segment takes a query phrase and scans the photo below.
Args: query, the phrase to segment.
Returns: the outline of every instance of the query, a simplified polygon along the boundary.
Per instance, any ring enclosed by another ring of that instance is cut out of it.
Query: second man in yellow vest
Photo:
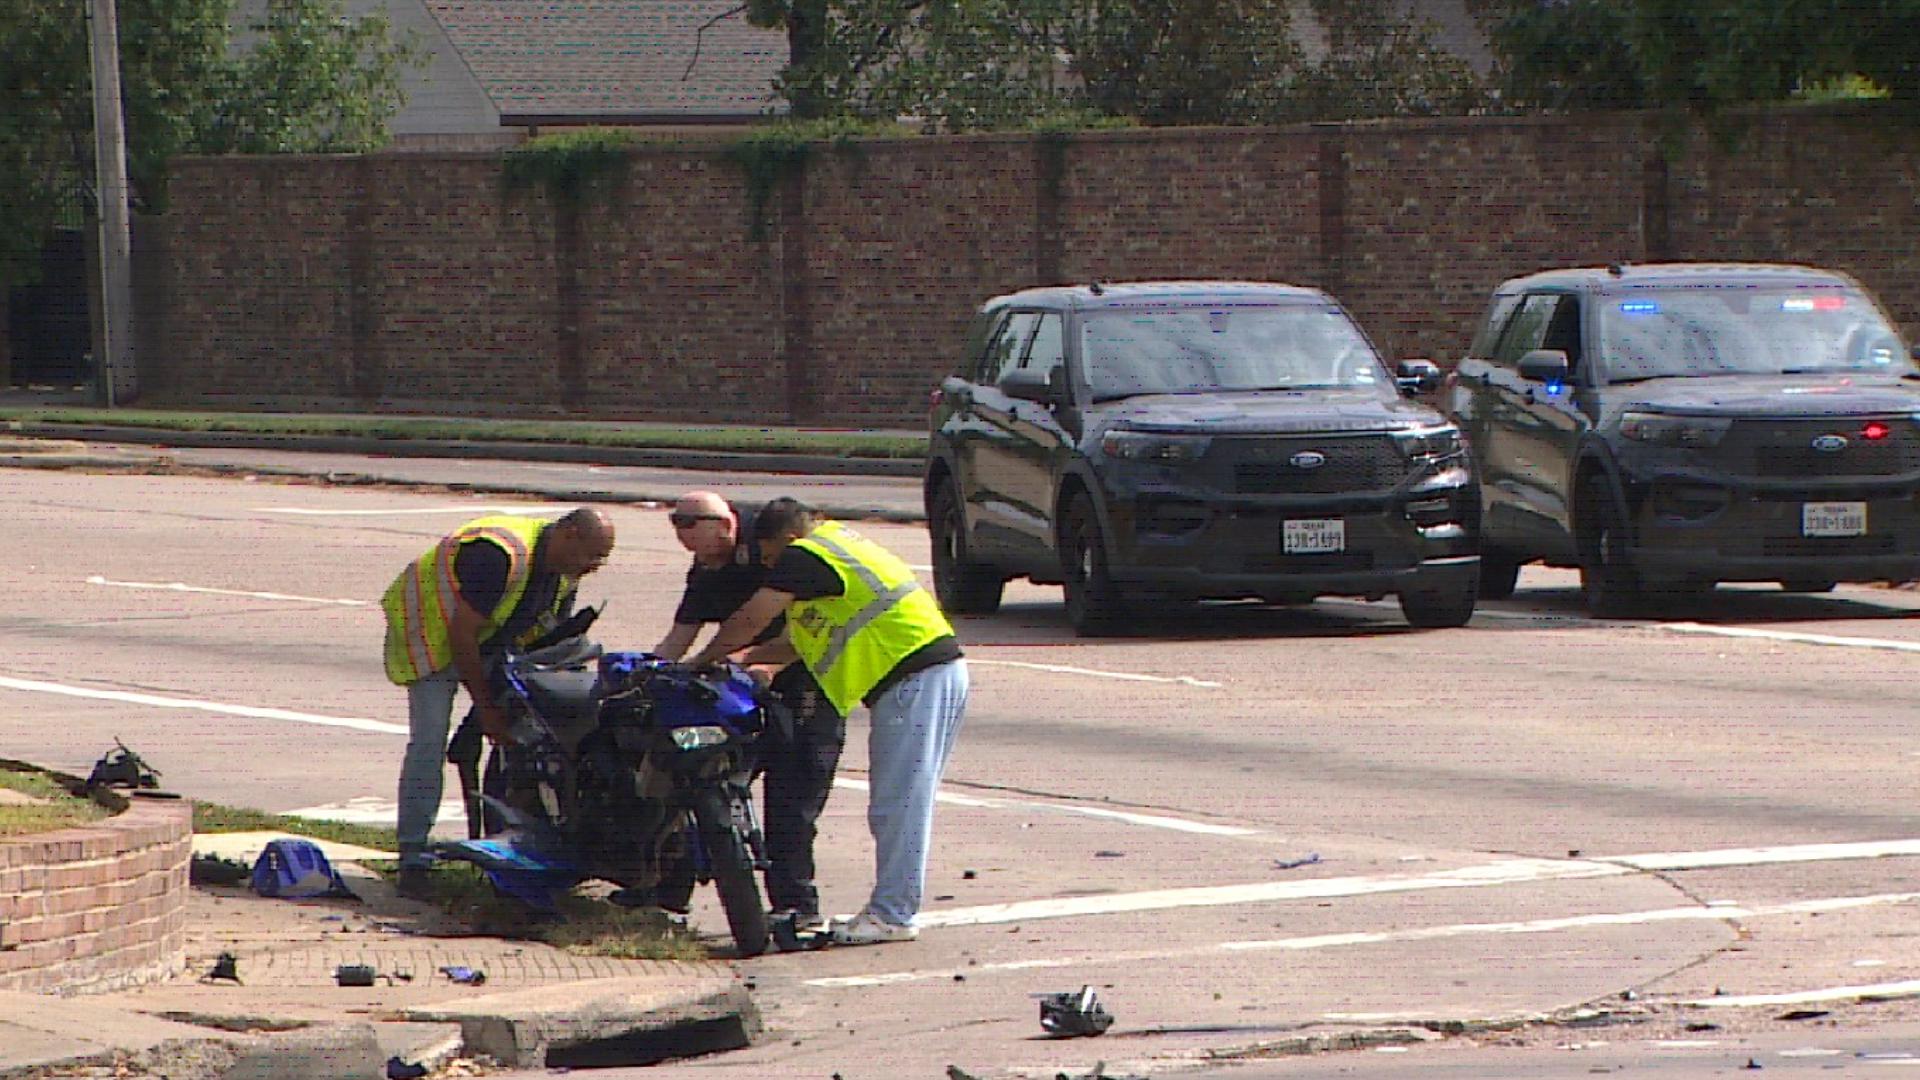
[[[935,600],[900,559],[846,525],[827,520],[794,499],[776,499],[757,514],[753,532],[770,570],[765,582],[689,662],[701,667],[746,648],[777,615],[786,612],[785,638],[756,647],[746,657],[754,663],[778,663],[798,656],[842,715],[863,702],[870,709],[868,822],[876,844],[876,881],[865,911],[834,922],[834,939],[847,945],[912,940],[923,896],[936,790],[963,720],[969,686],[968,672],[957,637]]]

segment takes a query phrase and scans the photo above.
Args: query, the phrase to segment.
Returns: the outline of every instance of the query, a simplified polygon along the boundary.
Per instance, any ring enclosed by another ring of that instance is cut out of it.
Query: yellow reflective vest
[[[479,637],[484,644],[512,618],[533,577],[535,549],[540,535],[551,523],[543,519],[509,515],[494,515],[469,521],[428,550],[395,579],[383,595],[382,606],[386,615],[385,667],[390,681],[404,686],[447,668],[452,662],[451,619],[460,593],[453,569],[459,550],[470,542],[491,542],[507,553],[510,565],[500,600],[486,617]],[[523,644],[551,626],[572,590],[572,579],[563,576],[554,598],[554,607],[521,636]]]
[[[838,575],[844,588],[840,595],[795,601],[787,612],[787,634],[800,657],[835,707],[845,716],[870,693],[902,660],[934,641],[954,633],[934,597],[918,584],[912,571],[897,557],[840,522],[826,522],[793,544],[823,559]]]

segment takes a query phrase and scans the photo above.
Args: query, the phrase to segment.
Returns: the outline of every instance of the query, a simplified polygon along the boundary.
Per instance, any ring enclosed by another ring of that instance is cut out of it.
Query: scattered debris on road
[[[1091,985],[1084,985],[1079,991],[1036,995],[1040,1001],[1040,1023],[1044,1030],[1057,1037],[1067,1038],[1105,1034],[1115,1018],[1101,1006]]]
[[[1319,863],[1322,859],[1317,852],[1307,854],[1306,856],[1289,860],[1274,860],[1273,869],[1278,870],[1289,870]]]

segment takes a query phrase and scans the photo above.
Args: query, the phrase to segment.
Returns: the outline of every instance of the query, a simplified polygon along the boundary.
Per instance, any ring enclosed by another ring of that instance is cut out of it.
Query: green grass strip
[[[257,810],[196,801],[194,805],[193,830],[199,834],[274,831],[391,852],[398,849],[397,834],[394,829],[269,813]]]
[[[475,418],[209,412],[143,409],[97,409],[46,407],[0,407],[0,422],[128,427],[166,431],[335,436],[398,440],[416,439],[484,442],[531,442],[598,447],[811,454],[846,457],[918,459],[925,456],[926,437],[873,431],[775,427],[689,426],[658,423],[591,421],[503,420]]]

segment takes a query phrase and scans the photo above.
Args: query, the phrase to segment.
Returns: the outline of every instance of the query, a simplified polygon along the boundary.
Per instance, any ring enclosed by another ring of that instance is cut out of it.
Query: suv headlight
[[[1630,411],[1622,415],[1619,429],[1625,437],[1640,442],[1667,447],[1713,447],[1720,442],[1731,426],[1731,418],[1687,417]]]
[[[1397,431],[1392,434],[1395,440],[1409,459],[1436,461],[1460,455],[1465,451],[1465,440],[1459,428],[1448,426]]]
[[[1165,464],[1183,464],[1200,460],[1210,447],[1211,437],[1194,435],[1167,435],[1128,431],[1110,431],[1103,436],[1101,444],[1103,454],[1114,459]]]

